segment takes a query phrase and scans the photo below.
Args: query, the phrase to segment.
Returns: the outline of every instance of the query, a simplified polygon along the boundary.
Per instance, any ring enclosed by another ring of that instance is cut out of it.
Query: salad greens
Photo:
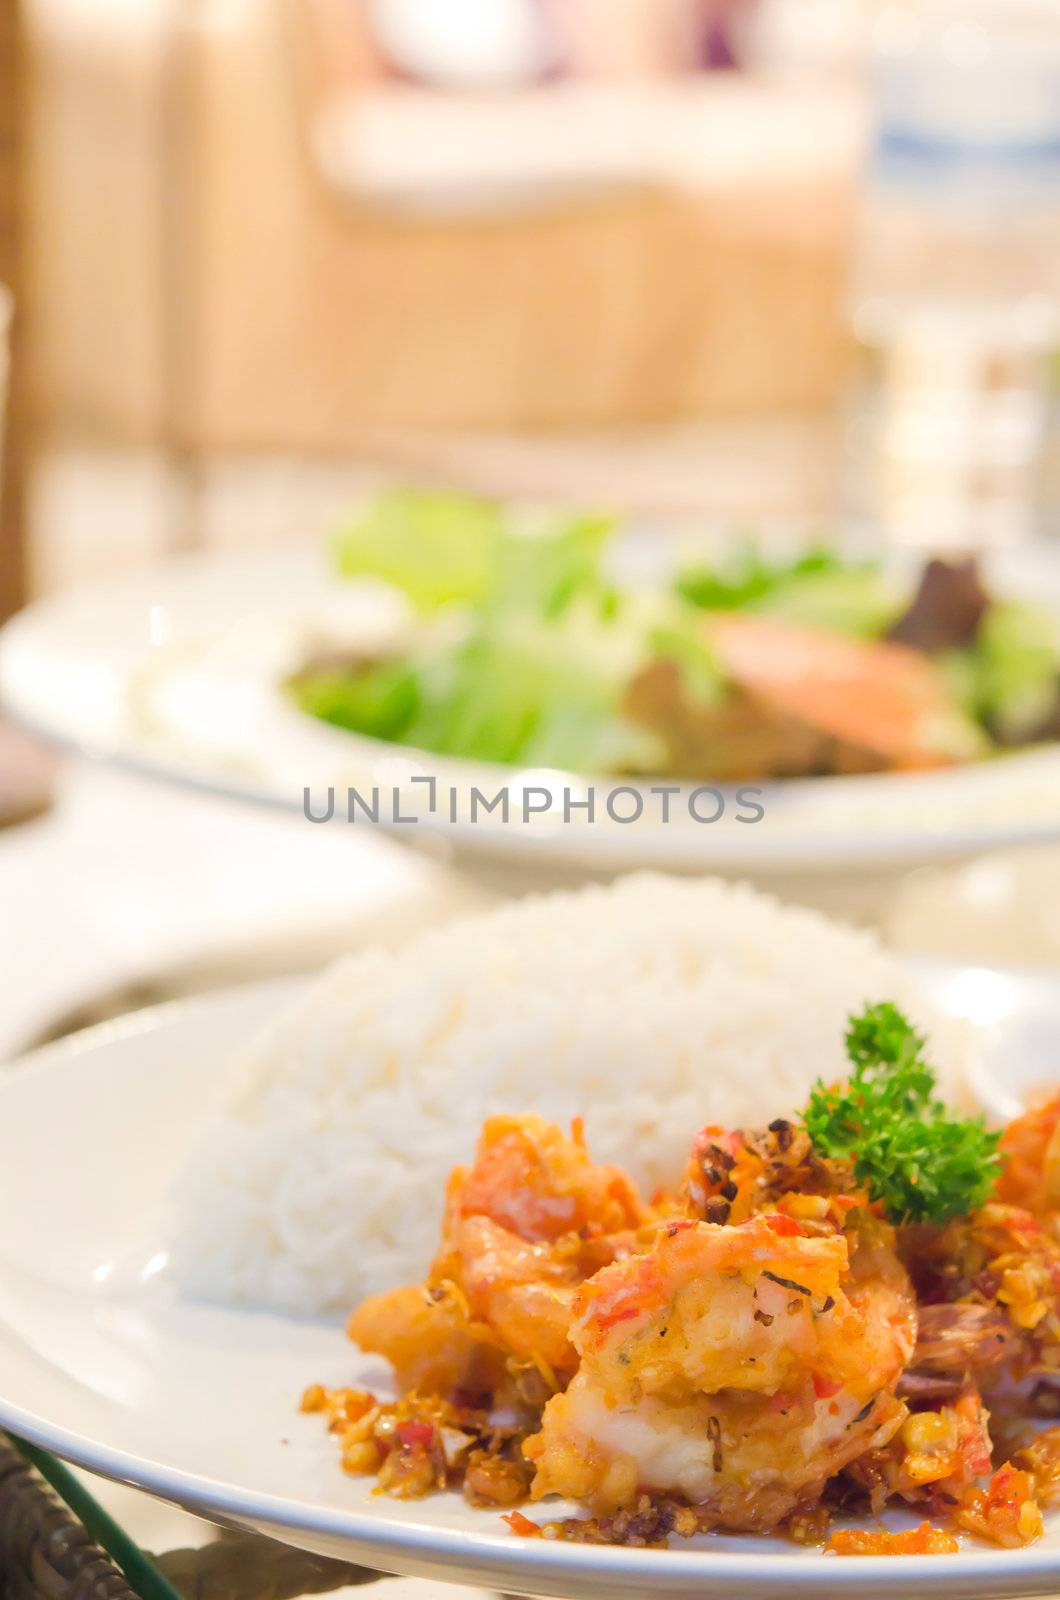
[[[377,577],[398,587],[420,611],[429,612],[450,602],[478,603],[486,597],[494,580],[498,547],[504,535],[504,515],[500,507],[490,502],[453,492],[398,489],[379,496],[337,533],[334,556],[339,573],[351,577]]]
[[[1060,659],[1060,627],[1055,617],[1029,604],[1009,601],[993,603],[984,616],[973,647],[950,653],[943,663],[966,710],[1003,744],[1014,744],[1043,736],[1043,731],[1057,716],[1057,678]]]
[[[748,542],[713,566],[698,565],[679,574],[675,586],[678,593],[702,609],[762,612],[794,623],[825,628],[862,637],[881,636],[902,610],[902,595],[882,572],[878,562],[851,559],[826,547],[813,547],[793,557],[770,559]]]
[[[403,490],[384,497],[340,533],[336,544],[340,571],[383,578],[402,590],[427,621],[422,638],[404,658],[352,668],[323,663],[298,674],[291,689],[302,708],[342,727],[442,753],[491,762],[648,772],[664,760],[657,739],[621,714],[622,695],[649,648],[650,619],[636,596],[621,595],[604,576],[601,557],[615,523],[610,517],[583,515],[517,525],[497,508],[463,496]],[[692,618],[661,595],[656,609],[680,640],[684,625],[686,658],[705,675],[710,651],[693,636]],[[454,636],[444,614],[460,601],[465,605],[464,628]]]
[[[895,1005],[887,1002],[869,1006],[851,1018],[844,1042],[853,1070],[848,1081],[828,1088],[819,1080],[809,1098],[803,1121],[818,1155],[851,1160],[856,1177],[895,1223],[941,1223],[982,1206],[992,1189],[1000,1168],[999,1133],[989,1132],[981,1118],[954,1119],[934,1094],[935,1074],[924,1058],[924,1040]]]
[[[839,555],[826,547],[812,547],[794,557],[770,559],[749,540],[745,540],[727,557],[712,565],[699,565],[686,569],[679,575],[676,585],[678,591],[695,604],[713,610],[739,610],[766,601],[806,578],[848,570]]]
[[[612,517],[584,514],[520,529],[513,526],[507,513],[494,503],[449,491],[398,489],[378,497],[336,535],[335,553],[338,570],[346,576],[375,576],[399,588],[421,612],[429,613],[457,601],[498,613],[514,610],[533,611],[545,617],[557,617],[576,595],[602,591],[599,556],[616,523]]]
[[[410,661],[384,661],[364,664],[353,671],[349,666],[322,663],[303,670],[291,683],[291,691],[300,707],[309,714],[336,726],[385,740],[396,741],[403,739],[419,706],[419,691],[416,671]]]
[[[308,661],[287,683],[290,694],[303,711],[350,731],[458,757],[595,771],[753,776],[836,770],[876,770],[889,764],[867,708],[861,747],[842,753],[842,736],[823,714],[800,733],[777,679],[760,684],[728,676],[712,638],[711,617],[770,619],[807,630],[806,646],[829,682],[823,632],[865,642],[884,639],[900,621],[963,731],[958,760],[997,746],[1040,738],[1060,716],[1060,625],[1031,607],[981,596],[984,609],[967,628],[952,600],[956,579],[975,592],[975,572],[935,562],[926,570],[917,599],[878,565],[818,545],[781,558],[765,556],[747,541],[714,562],[687,566],[670,580],[634,587],[616,580],[607,557],[615,519],[597,514],[520,516],[497,504],[454,492],[401,489],[381,495],[339,530],[333,544],[337,569],[350,578],[379,578],[405,595],[414,619],[401,649],[366,661],[352,652]],[[926,614],[929,622],[945,621],[943,647],[916,636]],[[855,698],[879,668],[873,660],[847,695]],[[944,761],[955,753],[937,737],[931,749]]]

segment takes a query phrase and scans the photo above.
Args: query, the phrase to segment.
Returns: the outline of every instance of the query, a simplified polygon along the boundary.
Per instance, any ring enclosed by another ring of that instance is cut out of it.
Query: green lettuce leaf
[[[1055,617],[1027,603],[1001,600],[992,604],[982,619],[975,644],[968,649],[949,653],[943,664],[970,715],[987,728],[1003,743],[1016,743],[1030,738],[1056,714],[1060,700],[1060,628]]]
[[[497,504],[454,492],[399,489],[378,496],[335,536],[334,557],[340,574],[350,577],[376,577],[398,587],[420,611],[429,612],[451,602],[475,603],[483,601],[496,582],[500,545],[505,536],[504,514]]]
[[[876,562],[855,561],[829,548],[813,548],[792,558],[768,558],[751,545],[745,545],[712,566],[701,565],[681,571],[676,582],[677,593],[703,609],[766,612],[796,624],[819,627],[862,637],[880,637],[901,611],[902,598]]]
[[[648,771],[659,754],[655,740],[622,716],[621,701],[636,664],[638,641],[602,609],[584,602],[569,610],[560,621],[549,621],[531,613],[507,614],[502,625],[491,618],[475,629],[460,646],[422,664],[418,675],[419,709],[403,736],[411,744],[440,753],[493,762],[604,771]]]

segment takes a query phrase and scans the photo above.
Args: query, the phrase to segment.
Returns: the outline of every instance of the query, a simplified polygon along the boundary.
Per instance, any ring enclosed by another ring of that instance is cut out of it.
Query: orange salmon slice
[[[850,638],[825,630],[795,625],[763,615],[713,614],[709,620],[710,636],[721,669],[745,691],[838,740],[872,751],[892,766],[922,769],[945,764],[975,752],[959,748],[969,734],[935,663],[904,645]]]

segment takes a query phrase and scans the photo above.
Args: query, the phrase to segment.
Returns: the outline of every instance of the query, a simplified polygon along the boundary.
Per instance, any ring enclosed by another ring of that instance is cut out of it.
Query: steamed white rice
[[[734,1126],[760,1123],[798,1109],[815,1079],[843,1075],[842,1035],[847,1015],[867,1001],[895,999],[928,1034],[943,1093],[959,1094],[971,1041],[964,1027],[933,1015],[910,977],[873,937],[726,882],[637,875],[609,886],[534,898],[413,938],[399,951],[361,953],[335,964],[234,1063],[224,1113],[179,1185],[174,1267],[187,1287],[208,1297],[307,1312],[346,1309],[364,1295],[422,1275],[437,1245],[445,1180],[453,1164],[470,1158],[480,1124],[492,1112],[533,1110],[563,1122],[583,1114],[593,1155],[626,1165],[647,1189],[678,1178],[692,1134],[707,1120]]]

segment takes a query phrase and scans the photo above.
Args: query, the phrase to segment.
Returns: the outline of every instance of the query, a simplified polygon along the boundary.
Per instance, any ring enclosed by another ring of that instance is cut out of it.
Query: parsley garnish
[[[998,1134],[988,1131],[981,1118],[955,1119],[934,1095],[935,1075],[923,1056],[925,1042],[894,1004],[885,1002],[867,1007],[850,1020],[844,1043],[853,1071],[847,1081],[828,1088],[819,1079],[810,1096],[803,1120],[818,1155],[852,1161],[854,1174],[895,1223],[941,1222],[976,1209],[990,1194],[999,1169]]]

